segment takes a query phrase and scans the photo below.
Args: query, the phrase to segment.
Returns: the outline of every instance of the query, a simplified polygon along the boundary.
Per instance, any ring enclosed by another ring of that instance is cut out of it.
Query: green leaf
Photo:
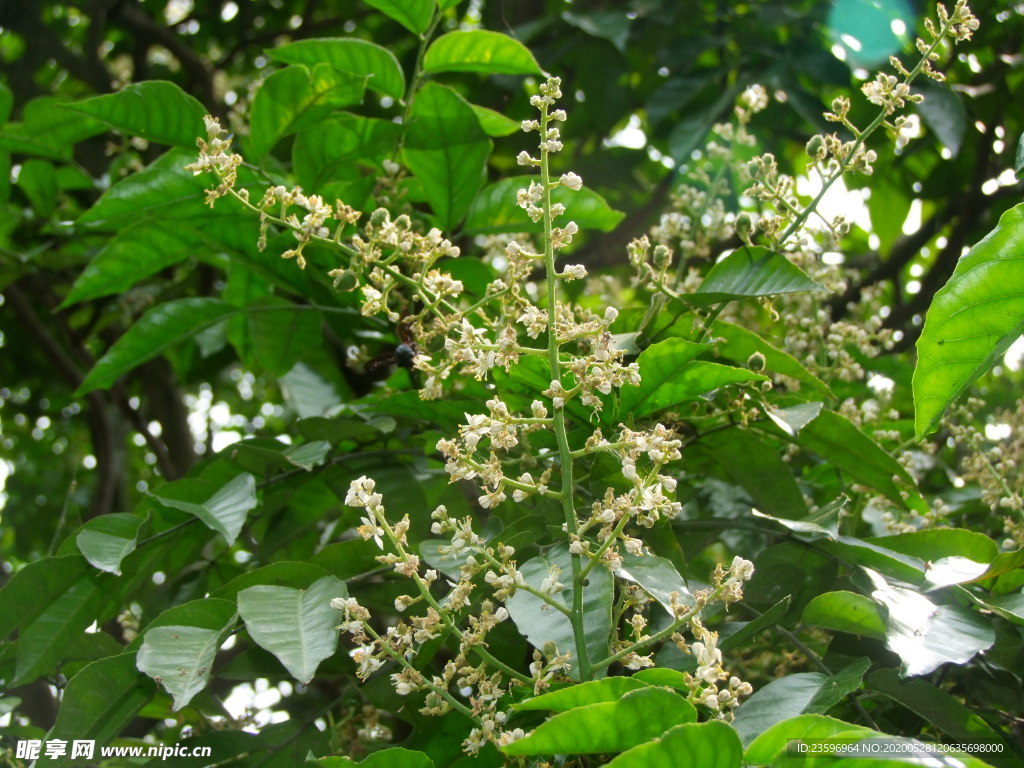
[[[257,157],[262,157],[272,150],[280,139],[317,122],[335,109],[362,101],[367,77],[345,72],[328,63],[321,63],[308,68],[303,65],[290,66],[274,73],[264,81],[253,99],[250,122],[253,148]]]
[[[791,595],[786,595],[758,617],[748,622],[743,623],[737,622],[739,629],[726,636],[719,638],[718,647],[724,652],[730,649],[744,645],[748,640],[764,631],[781,623],[788,611],[792,600]]]
[[[182,298],[157,305],[148,311],[120,337],[95,365],[74,395],[79,397],[95,389],[106,389],[116,382],[120,377],[177,344],[220,321],[238,311],[235,307],[212,298]]]
[[[327,569],[311,563],[295,561],[280,561],[248,571],[238,576],[211,592],[211,597],[227,600],[235,600],[238,593],[246,588],[259,585],[272,585],[289,587],[299,589],[305,589],[318,580],[328,575]]]
[[[731,483],[743,487],[756,507],[777,517],[799,519],[807,515],[807,506],[802,493],[789,467],[779,456],[777,452],[748,431],[737,427],[702,436],[697,444],[697,451],[708,453]]]
[[[563,20],[593,37],[607,40],[621,53],[625,55],[627,42],[630,34],[631,26],[631,19],[626,9],[619,10],[578,12],[563,11],[561,15]]]
[[[159,272],[167,267],[192,257],[197,250],[197,240],[192,234],[173,223],[143,220],[136,225],[120,232],[101,248],[78,276],[60,307],[65,307],[102,296],[123,293],[141,280]]]
[[[369,118],[341,112],[321,121],[297,134],[292,151],[293,169],[300,184],[306,189],[318,189],[330,182],[360,179],[363,172],[361,166],[387,156],[396,144],[402,127],[386,120]]]
[[[801,620],[803,624],[823,627],[831,630],[845,632],[875,639],[884,639],[886,627],[884,615],[876,602],[862,595],[847,591],[835,591],[821,594],[815,597],[805,606]]]
[[[801,714],[821,714],[840,698],[860,686],[860,677],[842,673],[832,676],[816,673],[798,673],[775,679],[760,688],[737,709],[733,725],[745,745],[750,745],[754,739],[778,723]],[[861,662],[855,662],[862,676],[866,666]]]
[[[859,481],[880,492],[903,508],[909,503],[902,497],[901,488],[913,489],[913,481],[902,466],[873,440],[867,436],[843,416],[832,411],[824,410],[799,432],[798,441],[802,447],[817,454],[830,464],[848,473]],[[915,492],[909,497],[912,504],[921,497]],[[899,485],[893,480],[894,476],[903,479],[903,483]]]
[[[292,369],[306,352],[321,342],[322,337],[321,320],[318,313],[278,297],[268,296],[257,299],[250,305],[248,319],[250,337],[253,344],[253,361],[258,368],[276,376],[282,376]],[[261,308],[272,308],[279,311],[257,311]]]
[[[629,692],[649,687],[646,683],[631,677],[609,677],[604,679],[571,685],[564,688],[529,698],[514,705],[515,710],[544,710],[562,712],[579,707],[605,702],[616,702]]]
[[[478,120],[470,105],[452,89],[429,81],[418,92],[413,103],[402,154],[408,167],[423,184],[427,200],[446,231],[453,231],[466,214],[485,178],[485,168],[493,145],[482,131]]]
[[[311,680],[321,662],[335,653],[338,643],[337,625],[342,613],[329,605],[333,598],[347,596],[345,583],[332,576],[326,576],[316,581],[306,590],[270,585],[253,586],[242,590],[237,595],[238,609],[253,640],[264,649],[274,654],[294,678],[305,685]]]
[[[923,93],[925,99],[915,106],[927,126],[950,152],[953,158],[959,155],[967,125],[967,112],[958,94],[947,85],[924,78],[914,83],[914,90]]]
[[[367,4],[377,9],[399,23],[414,34],[421,35],[429,28],[435,9],[434,0],[366,0]]]
[[[323,465],[332,445],[326,441],[312,441],[298,445],[290,446],[281,453],[291,463],[308,471],[316,467]]]
[[[976,598],[981,605],[997,613],[1015,624],[1024,625],[1024,592],[1017,592],[996,597],[987,597],[983,599]]]
[[[529,49],[517,40],[500,33],[483,30],[457,30],[446,34],[434,40],[424,56],[423,71],[429,74],[444,72],[477,72],[491,74],[524,74],[543,75],[542,71]]]
[[[744,756],[749,765],[763,765],[774,764],[774,759],[782,755],[791,740],[805,740],[825,739],[840,733],[846,735],[868,737],[879,734],[876,731],[822,715],[806,714],[788,718],[776,723],[759,735],[748,746]]]
[[[331,64],[339,70],[361,76],[370,76],[365,87],[398,100],[404,98],[405,78],[398,60],[388,49],[373,43],[353,38],[320,38],[296,41],[279,47],[268,52],[272,59],[277,61],[314,67],[321,62]]]
[[[960,258],[950,279],[935,295],[925,317],[924,327],[917,343],[918,359],[913,378],[916,436],[918,440],[934,430],[945,409],[994,363],[1024,331],[1024,203],[1004,212],[995,229]]]
[[[900,678],[895,669],[881,669],[870,675],[866,682],[869,688],[880,692],[891,698],[926,720],[948,736],[948,741],[955,743],[1001,745],[1005,755],[1014,755],[1014,747],[1005,733],[990,726],[983,718],[967,709],[955,696],[922,679],[905,680]]]
[[[579,663],[572,626],[564,614],[523,590],[518,590],[506,604],[509,614],[519,630],[536,649],[543,650],[546,644],[554,643],[560,653],[570,654],[571,662],[570,677],[579,680]],[[613,581],[608,569],[597,567],[588,574],[588,583],[583,590],[583,612],[586,618],[584,625],[585,641],[591,663],[608,657],[613,593]],[[552,569],[558,569],[558,581],[564,585],[563,589],[553,592],[552,597],[568,608],[572,606],[572,564],[567,545],[560,545],[548,550],[544,555],[532,558],[521,565],[519,569],[527,584],[538,590]]]
[[[126,653],[95,661],[85,666],[70,679],[62,695],[60,709],[53,727],[46,737],[52,740],[93,740],[102,745],[111,743],[152,698],[155,691],[155,684],[136,670],[134,653]],[[59,758],[55,763],[47,760],[47,764],[60,765],[67,763],[68,758]]]
[[[470,105],[477,117],[483,131],[489,136],[498,137],[510,135],[521,129],[521,123],[509,118],[501,113],[475,104]]]
[[[488,234],[521,232],[534,234],[543,232],[543,222],[532,222],[524,210],[515,205],[517,190],[528,186],[535,178],[527,176],[516,176],[503,179],[487,186],[476,197],[469,211],[464,227],[465,232],[473,234]],[[551,191],[552,202],[565,205],[568,219],[572,220],[582,229],[596,229],[607,232],[613,230],[624,217],[624,213],[611,208],[602,196],[585,186],[580,190],[575,192],[561,185]]]
[[[1018,181],[1024,180],[1024,134],[1022,134],[1018,141],[1018,145],[1016,153],[1014,166],[1015,172],[1015,176]]]
[[[707,274],[695,293],[682,295],[683,300],[695,306],[705,306],[738,299],[809,291],[828,292],[826,288],[812,279],[784,256],[759,246],[745,246],[735,250],[715,264]]]
[[[995,559],[998,553],[998,546],[990,537],[980,532],[959,528],[935,528],[888,536],[869,537],[864,540],[885,547],[893,551],[930,561],[957,556],[981,562],[988,563]]]
[[[48,218],[56,209],[59,191],[56,171],[52,163],[46,160],[38,159],[31,159],[22,164],[21,170],[18,176],[18,185],[22,190],[38,216],[42,218]]]
[[[687,723],[676,726],[667,731],[659,738],[632,748],[605,764],[606,768],[675,768],[680,765],[680,759],[684,755],[686,768],[741,768],[743,753],[742,746],[735,730],[723,721],[715,720],[702,723]]]
[[[65,651],[93,623],[107,596],[99,587],[95,579],[86,577],[77,580],[70,588],[51,603],[47,604],[39,615],[21,630],[18,639],[14,680],[9,681],[9,686],[14,687],[27,683],[52,670],[62,658]]]
[[[130,175],[111,186],[91,208],[78,218],[78,223],[93,229],[118,232],[144,219],[176,224],[184,220],[196,220],[197,226],[189,230],[215,239],[226,220],[238,221],[243,214],[240,208],[225,199],[212,210],[205,204],[206,190],[210,185],[210,177],[205,175],[197,176],[183,167],[195,160],[196,153],[173,148],[141,171]],[[253,172],[243,166],[238,169],[239,179],[235,186],[237,190],[246,189],[257,199],[263,194],[265,183],[259,181]],[[254,243],[257,228],[243,218],[249,231]],[[217,225],[211,226],[211,221],[218,221]]]
[[[77,534],[76,542],[79,549],[89,562],[98,569],[119,575],[121,560],[134,550],[137,544],[138,532],[143,520],[136,515],[124,513],[114,513],[100,516],[87,522]]]
[[[204,479],[185,479],[162,485],[152,496],[163,505],[189,513],[199,518],[210,528],[222,534],[229,545],[233,545],[245,522],[248,513],[258,505],[255,479],[251,474],[241,473],[220,488]]]
[[[314,370],[303,362],[299,362],[286,374],[278,382],[286,403],[297,412],[300,418],[318,417],[340,403],[340,398],[333,384],[322,377]]]
[[[828,397],[833,397],[833,393],[827,384],[809,370],[792,355],[774,346],[753,331],[734,324],[719,320],[712,327],[711,335],[715,340],[716,348],[722,355],[739,363],[745,363],[753,353],[760,352],[765,358],[766,370],[785,375],[809,385]]]
[[[5,83],[0,82],[0,123],[4,123],[8,121],[11,115],[14,101],[13,93]]]
[[[203,120],[208,111],[201,103],[172,82],[155,80],[130,85],[118,92],[63,105],[65,109],[95,118],[123,133],[160,143],[192,148],[196,146],[196,139],[206,135]]]
[[[764,406],[765,413],[772,421],[776,425],[791,437],[795,437],[799,434],[800,430],[818,416],[821,412],[824,404],[820,402],[806,402],[784,408],[776,408],[769,406]]]
[[[902,659],[904,675],[914,676],[928,674],[944,663],[965,664],[977,654],[991,647],[995,641],[995,634],[990,621],[971,610],[955,604],[938,604],[916,590],[891,585],[879,574],[869,569],[865,569],[875,588],[871,596],[888,609],[886,632],[886,646]]]
[[[648,687],[629,692],[617,701],[591,704],[554,715],[525,737],[501,749],[507,755],[588,754],[619,752],[659,737],[670,728],[696,720],[696,711],[681,695],[663,688]]]
[[[653,555],[640,556],[622,552],[622,564],[616,572],[616,576],[639,585],[674,617],[672,594],[676,593],[676,605],[694,605],[693,597],[684,580],[670,560]]]
[[[89,566],[85,558],[75,555],[42,558],[28,564],[14,573],[0,591],[0,641],[14,631],[30,624],[42,613],[80,580],[90,574]]]
[[[624,387],[621,391],[618,413],[642,417],[699,397],[723,386],[745,382],[768,380],[765,376],[753,372],[747,369],[694,360],[707,347],[675,338],[670,338],[649,347],[640,354],[637,361],[640,369],[641,383],[639,387]]]
[[[196,624],[163,624],[147,629],[137,655],[136,666],[140,671],[161,683],[174,700],[173,711],[178,711],[188,704],[194,696],[205,688],[209,680],[214,659],[227,634],[235,623],[237,616],[234,604],[227,600],[208,599],[193,602],[195,613],[201,610],[203,615],[195,615]]]
[[[72,113],[61,107],[69,103],[64,99],[46,96],[37,98],[27,103],[22,111],[22,121],[9,123],[0,127],[0,150],[59,160],[69,161],[72,157],[72,147],[75,143],[105,131],[106,127],[97,120]]]
[[[911,198],[907,190],[880,179],[878,183],[870,186],[871,194],[867,202],[871,223],[871,230],[879,237],[881,253],[887,254],[892,246],[901,235],[903,226],[911,207]]]

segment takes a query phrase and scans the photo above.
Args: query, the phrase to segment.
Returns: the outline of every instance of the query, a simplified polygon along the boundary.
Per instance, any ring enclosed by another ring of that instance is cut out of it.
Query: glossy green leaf
[[[227,600],[207,599],[193,602],[196,624],[163,624],[147,629],[137,655],[136,665],[139,670],[161,684],[174,699],[173,711],[178,711],[188,704],[194,696],[205,688],[209,680],[215,657],[227,634],[235,623],[237,616],[234,604]]]
[[[878,237],[880,242],[879,251],[886,255],[902,233],[903,226],[911,206],[911,194],[909,190],[881,180],[877,184],[871,185],[871,194],[867,202],[871,223],[871,229]]]
[[[801,430],[797,439],[802,447],[817,454],[828,463],[846,472],[861,482],[877,490],[901,506],[906,507],[908,503],[902,496],[901,490],[913,488],[913,482],[903,467],[874,441],[843,416],[833,411],[824,410]],[[901,485],[894,482],[893,477],[903,479]],[[920,496],[911,495],[911,502]]]
[[[403,149],[403,156],[408,167],[422,183],[427,200],[446,231],[453,231],[466,214],[485,178],[485,168],[493,144],[482,131],[478,120],[470,105],[452,89],[429,81],[415,95]]]
[[[749,622],[738,623],[740,628],[728,635],[719,638],[718,648],[725,652],[732,648],[740,647],[757,635],[781,623],[789,610],[792,600],[791,595],[787,595],[758,616]]]
[[[72,156],[72,146],[78,142],[105,131],[107,127],[97,120],[73,113],[63,108],[68,102],[64,99],[48,96],[32,99],[23,107],[21,121],[8,123],[0,127],[0,150],[59,160],[70,160]]]
[[[740,768],[742,761],[742,746],[736,731],[723,721],[714,720],[703,723],[685,723],[674,727],[667,731],[659,738],[632,748],[605,764],[606,768],[675,768],[680,765],[680,759],[684,755],[687,768]]]
[[[361,102],[366,85],[365,77],[345,72],[328,63],[321,63],[308,68],[303,65],[290,66],[276,72],[264,81],[253,99],[250,122],[253,148],[257,157],[265,156],[284,137],[315,123],[337,108]]]
[[[354,38],[320,38],[296,41],[276,48],[269,52],[272,59],[277,61],[314,67],[321,62],[331,64],[339,70],[361,76],[369,76],[365,87],[398,100],[404,98],[405,78],[396,56],[380,45]]]
[[[998,553],[998,545],[988,536],[983,533],[962,528],[936,528],[915,531],[890,536],[868,537],[864,540],[883,546],[893,551],[932,561],[958,556],[987,563],[995,559]]]
[[[480,29],[474,30],[458,30],[445,34],[433,41],[424,56],[423,68],[426,73],[433,74],[441,72],[477,72],[491,74],[522,74],[543,75],[542,71],[530,51],[520,42],[504,34]]]
[[[561,15],[563,20],[593,37],[606,40],[625,55],[626,45],[630,34],[632,18],[626,8],[617,10],[600,11],[592,10],[577,12],[563,11]]]
[[[832,630],[855,634],[876,639],[884,639],[886,628],[884,614],[876,602],[862,595],[847,591],[824,592],[815,597],[805,606],[801,620],[803,624],[823,627]]]
[[[1022,134],[1018,141],[1014,165],[1015,177],[1019,180],[1024,179],[1024,134]]]
[[[805,714],[786,718],[766,729],[748,745],[744,756],[749,765],[767,765],[774,762],[775,757],[782,756],[789,742],[793,740],[804,740],[825,739],[841,733],[845,735],[869,737],[879,733],[871,729],[855,725],[836,719],[816,714]]]
[[[282,376],[292,369],[302,356],[322,340],[321,320],[318,313],[278,297],[268,296],[256,300],[249,308],[250,312],[248,316],[249,330],[253,345],[253,362],[257,368],[277,376]],[[261,308],[273,309],[278,311],[253,311]]]
[[[322,416],[341,401],[333,384],[303,362],[299,362],[278,381],[287,404],[296,411],[301,418]]]
[[[623,552],[621,565],[616,572],[616,576],[638,585],[668,611],[670,615],[674,615],[673,604],[674,593],[676,605],[693,605],[693,597],[684,580],[670,560],[650,554],[639,556]]]
[[[211,298],[183,298],[159,304],[148,311],[100,358],[76,392],[77,397],[96,389],[106,389],[116,382],[120,377],[179,343],[210,327],[238,310],[228,304]]]
[[[52,163],[47,160],[37,159],[31,159],[22,164],[17,183],[31,204],[37,215],[43,218],[48,218],[56,209],[59,190],[56,171]]]
[[[0,82],[0,124],[8,121],[11,115],[14,102],[13,94],[10,88],[4,83]]]
[[[992,727],[985,719],[967,709],[959,699],[924,679],[901,679],[895,669],[881,669],[870,675],[866,682],[871,689],[885,694],[932,724],[948,737],[947,741],[953,743],[1002,745],[1003,755],[1013,754],[1014,749],[1005,733]],[[984,757],[984,753],[979,753],[978,757]]]
[[[548,643],[554,643],[560,653],[571,654],[570,677],[579,680],[579,665],[574,634],[570,622],[563,613],[523,590],[518,590],[506,604],[509,613],[517,628],[535,648],[543,650]],[[583,591],[584,636],[591,663],[608,657],[613,593],[613,580],[607,569],[598,567],[591,571]],[[551,595],[567,608],[572,606],[572,572],[571,557],[565,544],[551,548],[543,555],[528,560],[518,568],[528,585],[538,590],[553,568],[558,570],[558,582],[564,586]],[[599,676],[604,670],[597,670]]]
[[[774,424],[784,431],[789,436],[794,437],[798,435],[801,429],[818,416],[821,412],[824,404],[820,402],[807,402],[783,408],[776,408],[769,406],[764,406],[764,412]]]
[[[659,687],[649,687],[627,693],[617,701],[591,704],[556,714],[527,735],[502,749],[506,755],[590,754],[620,752],[656,738],[672,727],[695,720],[696,712],[683,697],[674,692]]]
[[[223,535],[228,544],[232,545],[243,527],[248,513],[257,506],[255,478],[251,474],[241,473],[221,487],[202,479],[186,479],[163,485],[150,495],[163,505],[189,513],[199,518],[210,528]]]
[[[115,574],[120,574],[121,560],[135,549],[137,542],[139,529],[143,521],[136,515],[124,513],[114,513],[100,516],[87,522],[77,534],[76,542],[79,549],[89,562],[97,568]]]
[[[735,250],[715,264],[707,274],[695,294],[683,294],[683,301],[696,306],[704,306],[737,299],[810,291],[827,292],[826,288],[812,279],[786,257],[759,246],[745,246]]]
[[[753,372],[747,369],[694,360],[696,356],[706,350],[704,346],[674,338],[670,338],[649,347],[641,353],[637,361],[640,369],[641,383],[639,387],[626,386],[621,389],[619,413],[642,417],[699,397],[725,385],[767,380],[765,376]]]
[[[198,101],[172,82],[154,80],[132,84],[115,93],[103,95],[64,105],[66,109],[95,118],[127,135],[136,136],[155,142],[192,148],[196,146],[196,138],[207,136],[202,118],[209,111]]]
[[[981,605],[997,613],[1017,625],[1024,625],[1024,591],[994,597],[979,599]]]
[[[889,584],[883,576],[869,569],[865,569],[875,588],[871,596],[888,609],[886,629],[886,646],[902,659],[904,675],[914,676],[928,674],[944,663],[964,664],[977,654],[991,647],[995,641],[995,634],[990,620],[969,609],[953,603],[939,604],[917,591]]]
[[[562,712],[579,707],[605,702],[616,702],[629,692],[649,687],[646,683],[631,677],[609,677],[602,679],[573,685],[529,698],[514,705],[515,710],[544,710]]]
[[[950,279],[935,295],[927,312],[923,329],[917,343],[918,359],[913,378],[916,435],[919,440],[934,429],[948,405],[963,394],[972,383],[989,369],[992,365],[1024,331],[1024,203],[1004,212],[995,229],[960,258]]]
[[[65,307],[102,296],[123,293],[140,281],[194,255],[197,248],[196,238],[187,230],[175,224],[146,220],[121,232],[106,243],[80,273],[60,306]]]
[[[425,753],[400,747],[392,747],[371,753],[359,762],[347,757],[332,756],[305,763],[307,767],[318,766],[322,768],[348,768],[358,766],[362,768],[434,768],[434,762]]]
[[[328,575],[328,570],[312,563],[296,561],[278,561],[243,573],[211,592],[211,597],[234,601],[239,592],[249,587],[260,585],[273,585],[301,589],[305,589],[318,580]]]
[[[312,441],[298,445],[290,446],[283,451],[282,455],[291,463],[308,471],[316,467],[323,465],[331,448],[330,443],[325,441]]]
[[[319,121],[314,125],[303,130],[296,136],[292,151],[293,169],[300,184],[306,189],[319,189],[328,183],[351,179],[356,181],[365,172],[363,166],[388,155],[396,144],[402,127],[390,121],[364,117],[347,113],[339,113]]]
[[[923,93],[925,99],[915,106],[921,115],[925,124],[954,157],[958,155],[962,146],[967,125],[967,111],[958,94],[946,84],[933,81],[926,78],[915,82],[914,90]]]
[[[65,651],[95,620],[107,596],[99,587],[96,579],[89,577],[79,579],[51,603],[45,605],[40,613],[21,630],[17,645],[15,675],[9,684],[12,688],[30,682],[54,667],[62,658]]]
[[[521,123],[510,118],[497,111],[474,104],[470,104],[478,119],[482,129],[488,136],[495,137],[507,136],[521,130]]]
[[[716,349],[724,356],[736,362],[745,364],[756,351],[765,357],[765,367],[767,371],[785,375],[806,384],[828,397],[833,397],[832,392],[828,385],[810,371],[792,355],[774,346],[753,331],[738,325],[719,320],[712,327],[711,335],[715,341]]]
[[[156,688],[153,681],[137,672],[135,653],[125,653],[95,661],[82,668],[69,680],[61,698],[61,703],[56,720],[47,738],[63,740],[70,744],[73,740],[94,740],[98,744],[111,744],[122,730],[152,698]],[[51,765],[62,765],[70,761],[66,757],[45,761]]]
[[[429,28],[435,9],[435,0],[366,0],[367,4],[379,10],[399,23],[414,34],[421,35]]]
[[[517,190],[528,186],[536,178],[527,176],[517,176],[502,179],[484,188],[476,197],[469,211],[464,227],[466,232],[474,234],[489,234],[515,232],[540,233],[543,228],[542,222],[533,222],[523,210],[515,205]],[[567,212],[566,216],[577,224],[580,229],[595,229],[607,232],[613,230],[624,217],[623,213],[611,208],[602,196],[585,186],[580,190],[575,192],[565,187],[560,186],[552,190],[552,202],[564,205]]]
[[[30,624],[44,611],[80,580],[88,576],[91,570],[85,558],[76,555],[70,556],[44,557],[28,564],[14,573],[0,591],[0,639],[6,638],[11,632]]]
[[[807,513],[807,506],[802,493],[786,463],[780,458],[777,451],[767,445],[749,431],[741,428],[735,428],[712,433],[701,437],[697,444],[697,450],[702,453],[706,452],[730,482],[743,488],[757,508],[779,517],[793,519],[803,518]]]
[[[184,169],[185,165],[195,161],[196,153],[173,148],[141,171],[132,174],[112,185],[91,208],[78,218],[78,223],[93,229],[118,232],[145,219],[155,220],[167,224],[195,219],[198,227],[190,227],[190,231],[198,231],[217,242],[218,231],[226,219],[238,219],[243,212],[237,204],[224,200],[211,210],[205,202],[207,189],[212,184],[210,175],[196,175]],[[262,196],[265,183],[257,179],[254,173],[243,166],[239,168],[236,189],[248,189],[250,194],[257,199]],[[245,228],[252,233],[246,238],[255,243],[257,227],[247,220]],[[215,226],[210,226],[211,218],[219,223]]]
[[[333,598],[347,596],[346,584],[331,575],[317,580],[306,590],[271,585],[252,586],[242,590],[237,595],[238,609],[250,635],[257,644],[274,655],[295,679],[304,684],[311,680],[321,662],[334,654],[338,645],[338,626],[342,613],[329,605]]]
[[[815,672],[793,674],[773,680],[756,690],[737,710],[733,724],[744,744],[749,745],[760,735],[776,724],[801,714],[823,714],[835,701],[860,686],[860,677],[854,679],[847,675],[827,675]]]

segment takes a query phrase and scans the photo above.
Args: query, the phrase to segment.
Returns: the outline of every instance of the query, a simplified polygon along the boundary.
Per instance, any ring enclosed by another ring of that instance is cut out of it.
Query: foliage
[[[1022,332],[1019,216],[1011,141],[1019,132],[1004,94],[1020,83],[1019,10],[976,20],[962,2],[921,23],[905,12],[844,35],[842,1],[830,13],[794,0],[721,8],[715,3],[551,3],[365,2],[336,19],[312,4],[195,2],[90,8],[45,2],[22,16],[0,9],[0,52],[16,73],[0,91],[3,222],[1,231],[6,473],[0,618],[0,728],[14,765],[28,739],[210,747],[209,764],[542,765],[558,754],[572,764],[730,766],[785,763],[789,739],[887,737],[959,745],[965,766],[1021,762],[1019,683],[1024,652],[1024,406],[1000,357]],[[826,208],[830,188],[865,192],[868,230]],[[66,39],[52,62],[38,49]],[[241,713],[245,693],[269,693]],[[625,144],[641,128],[645,152]],[[953,402],[973,385],[984,398]],[[917,369],[904,350],[917,340]]]

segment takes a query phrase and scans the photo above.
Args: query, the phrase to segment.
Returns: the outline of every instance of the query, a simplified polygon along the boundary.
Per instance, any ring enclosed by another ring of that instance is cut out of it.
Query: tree
[[[1022,330],[1013,150],[1020,13],[975,20],[961,3],[922,26],[910,10],[776,1],[723,10],[716,4],[374,2],[320,8],[318,3],[47,3],[0,10],[0,50],[9,66],[0,154],[11,167],[3,241],[6,489],[1,680],[14,760],[60,740],[179,742],[211,753],[173,755],[192,764],[288,764],[333,755],[445,766],[471,755],[495,765],[570,753],[581,764],[652,762],[683,750],[735,765],[776,761],[788,739],[890,735],[972,746],[968,764],[1021,759],[1015,735],[1021,644],[1021,374],[1001,368],[976,386],[983,398],[945,408],[999,359]],[[229,708],[262,680],[278,693],[246,723]],[[848,192],[842,218],[808,181]],[[917,375],[910,345],[921,336]]]

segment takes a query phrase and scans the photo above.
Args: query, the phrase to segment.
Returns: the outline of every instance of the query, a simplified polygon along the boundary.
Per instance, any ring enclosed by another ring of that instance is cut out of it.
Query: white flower
[[[582,187],[582,178],[573,172],[560,175],[560,184],[574,191],[579,191]]]

